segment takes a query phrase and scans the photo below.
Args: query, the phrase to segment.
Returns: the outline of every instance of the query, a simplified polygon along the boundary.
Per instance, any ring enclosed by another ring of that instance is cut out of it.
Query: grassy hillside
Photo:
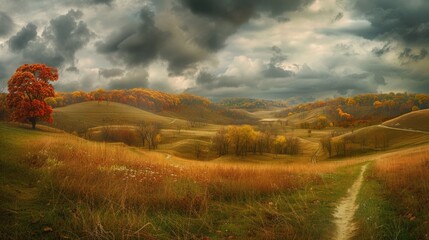
[[[165,128],[174,128],[179,125],[186,126],[186,121],[182,120],[158,115],[124,104],[109,102],[103,102],[99,103],[96,101],[88,101],[90,102],[85,102],[54,109],[54,115],[53,113],[54,121],[53,126],[70,132],[84,133],[90,128],[105,125],[114,125],[139,124],[143,122],[155,122],[160,124]]]
[[[249,124],[256,123],[257,119],[253,116],[247,112],[242,110],[228,110],[218,107],[214,105],[210,107],[202,105],[184,105],[179,108],[172,110],[165,110],[158,113],[161,115],[173,118],[177,118],[184,119],[194,122],[202,123],[217,124],[225,125],[230,124]]]
[[[344,139],[352,139],[353,141],[360,142],[364,141],[368,147],[372,145],[375,148],[386,148],[390,149],[416,145],[429,142],[429,133],[421,132],[417,131],[428,131],[429,127],[428,118],[429,120],[429,110],[422,110],[409,113],[383,123],[383,125],[366,127],[345,135],[338,137]],[[378,140],[379,147],[375,146]],[[391,128],[385,128],[382,126],[393,127]]]
[[[320,115],[321,116],[325,116],[327,115],[324,107],[320,107],[322,108],[317,108],[312,110],[293,114],[283,119],[284,121],[288,121],[289,124],[293,126],[298,126],[302,123],[304,122],[313,123],[317,121]],[[332,118],[328,120],[332,121]]]
[[[403,115],[397,118],[384,122],[383,125],[396,128],[409,129],[417,130],[422,131],[429,131],[429,110],[422,110],[418,111],[414,111],[410,113],[406,114]]]
[[[416,145],[429,142],[429,134],[416,132],[401,131],[393,129],[389,129],[378,126],[370,126],[354,131],[354,133],[351,133],[340,136],[338,139],[354,139],[354,141],[360,141],[365,140],[365,144],[369,147],[375,149],[380,149],[384,148],[382,142],[386,139],[387,143],[386,149],[390,149]],[[377,140],[379,143],[377,147],[374,145]]]
[[[383,125],[373,125],[375,126],[366,127],[332,138],[331,143],[331,156],[354,156],[376,151],[383,151],[397,149],[401,149],[429,143],[429,133],[416,131],[405,129],[384,127]],[[325,152],[330,150],[325,146],[324,148]]]
[[[178,94],[173,94],[145,88],[136,88],[124,90],[107,90],[100,89],[90,92],[77,91],[73,92],[57,92],[55,97],[47,98],[45,101],[50,105],[57,108],[88,101],[96,101],[101,103],[112,102],[121,103],[136,107],[143,110],[187,120],[198,121],[207,123],[224,124],[249,123],[255,121],[246,112],[230,109],[212,102],[206,98],[199,96],[186,93]]]

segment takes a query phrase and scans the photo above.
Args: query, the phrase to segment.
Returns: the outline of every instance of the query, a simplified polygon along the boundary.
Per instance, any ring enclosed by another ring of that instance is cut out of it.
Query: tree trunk
[[[36,118],[31,118],[29,119],[32,125],[32,129],[35,130],[36,124]]]

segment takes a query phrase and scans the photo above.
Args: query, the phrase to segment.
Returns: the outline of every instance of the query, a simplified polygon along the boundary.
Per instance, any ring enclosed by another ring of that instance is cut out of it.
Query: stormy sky
[[[174,93],[188,92],[216,99],[224,97],[248,97],[272,99],[284,99],[298,97],[311,100],[331,97],[380,92],[406,92],[429,93],[429,4],[426,0],[244,0],[57,0],[0,0],[0,89],[22,63],[42,63],[60,68],[60,80],[54,85],[58,91],[93,90],[98,88],[111,89],[126,89],[138,87],[146,87]]]

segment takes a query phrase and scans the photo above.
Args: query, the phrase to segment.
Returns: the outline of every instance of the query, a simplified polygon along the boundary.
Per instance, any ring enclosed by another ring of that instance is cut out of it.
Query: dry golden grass
[[[429,131],[429,121],[427,121],[427,120],[429,116],[429,110],[425,109],[426,110],[415,111],[408,113],[394,119],[385,122],[382,124],[391,127],[407,129],[419,130],[424,131]]]
[[[263,165],[251,164],[194,162],[183,160],[174,161],[165,159],[165,154],[139,151],[134,151],[130,148],[119,145],[89,142],[69,135],[60,135],[55,137],[46,137],[34,144],[33,151],[29,152],[26,161],[33,166],[48,169],[60,190],[68,196],[74,196],[79,200],[94,203],[102,203],[109,201],[123,208],[131,206],[145,209],[161,209],[172,208],[179,211],[191,211],[199,209],[211,199],[230,199],[260,196],[298,188],[306,184],[319,181],[321,173],[333,172],[339,167],[350,165],[365,161],[361,159],[351,161],[327,162],[317,164],[301,163],[282,165]]]
[[[374,167],[374,171],[375,177],[383,183],[387,189],[389,194],[389,198],[395,202],[402,217],[405,221],[413,226],[410,232],[418,239],[425,239],[429,238],[429,151],[426,147],[415,148],[390,154],[383,155],[376,163]]]
[[[318,213],[310,210],[312,204],[318,205],[319,200],[315,193],[306,189],[320,188],[321,193],[325,192],[326,180],[322,174],[337,172],[338,168],[367,161],[367,158],[312,164],[308,161],[269,162],[262,164],[248,163],[258,155],[251,155],[235,162],[201,162],[171,157],[166,158],[166,154],[158,152],[150,152],[122,145],[92,142],[84,140],[70,134],[21,130],[1,124],[9,146],[22,146],[24,157],[18,157],[44,175],[42,196],[48,196],[49,205],[42,204],[52,209],[52,227],[58,231],[58,239],[64,234],[72,238],[107,239],[117,238],[122,239],[200,239],[204,237],[217,235],[218,226],[222,225],[223,230],[231,228],[237,236],[259,239],[274,239],[280,234],[285,238],[302,234],[306,236],[313,234],[312,230],[307,230]],[[219,239],[228,238],[229,234],[224,232]]]
[[[53,126],[69,132],[75,132],[83,134],[90,128],[106,125],[121,125],[125,124],[130,125],[140,124],[143,122],[156,122],[167,128],[175,128],[175,125],[186,126],[186,121],[184,120],[171,118],[162,116],[149,112],[124,104],[112,102],[105,102],[99,103],[96,101],[91,101],[70,105],[65,107],[55,108],[53,116],[54,120]]]

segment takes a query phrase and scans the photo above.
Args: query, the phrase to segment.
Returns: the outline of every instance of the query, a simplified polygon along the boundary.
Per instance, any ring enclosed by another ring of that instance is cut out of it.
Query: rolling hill
[[[378,150],[388,150],[419,145],[424,144],[429,142],[429,125],[426,120],[429,119],[429,110],[422,110],[420,111],[412,112],[401,116],[391,120],[387,121],[380,125],[376,125],[362,128],[346,134],[333,138],[333,141],[337,143],[342,141],[346,143],[344,149],[347,149],[352,155],[357,153]]]
[[[305,103],[290,107],[276,113],[275,116],[278,118],[284,118],[303,113],[308,113],[305,115],[311,115],[312,112],[317,111],[323,111],[326,118],[336,126],[348,127],[349,126],[366,126],[374,124],[378,124],[404,114],[420,109],[429,109],[429,95],[423,94],[393,93],[387,94],[363,94],[345,98],[341,97],[308,103]]]
[[[106,90],[100,89],[89,92],[80,91],[70,92],[57,92],[55,97],[44,99],[48,104],[55,108],[64,107],[73,104],[91,101],[96,101],[100,103],[111,103],[109,102],[121,103],[136,107],[142,110],[165,116],[207,123],[218,124],[229,124],[252,123],[256,121],[245,111],[241,111],[234,109],[230,109],[224,106],[215,103],[204,97],[186,93],[176,94],[168,93],[145,88],[135,88],[124,90]]]
[[[414,111],[410,113],[401,116],[385,122],[382,124],[385,126],[404,129],[408,129],[422,131],[429,131],[429,110],[422,110],[418,111]]]
[[[186,122],[185,120],[162,116],[149,112],[124,104],[112,102],[103,102],[99,103],[95,101],[90,101],[69,105],[65,107],[55,108],[53,116],[54,120],[53,126],[69,132],[76,132],[80,134],[85,132],[90,128],[106,125],[132,125],[139,124],[143,122],[155,122],[160,124],[164,128],[174,128],[179,125],[185,126]]]

